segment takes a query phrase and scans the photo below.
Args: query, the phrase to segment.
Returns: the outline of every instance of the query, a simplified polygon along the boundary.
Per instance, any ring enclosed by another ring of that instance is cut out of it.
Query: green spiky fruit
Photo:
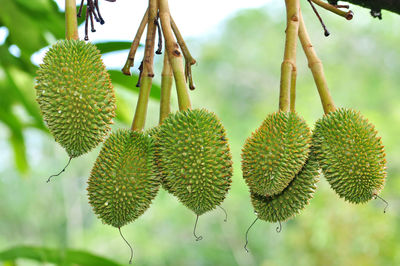
[[[280,111],[267,116],[260,127],[247,139],[242,151],[242,168],[243,176],[252,193],[254,193],[265,196],[272,196],[281,193],[287,186],[294,177],[302,168],[308,157],[311,138],[310,130],[304,120],[299,117],[296,113]]]
[[[164,188],[169,192],[174,195],[187,207],[198,215],[202,214],[213,209],[222,203],[230,187],[232,172],[232,165],[231,156],[224,128],[215,114],[203,109],[195,109],[175,113],[168,116],[160,127],[160,131],[157,135],[158,143],[158,149],[160,164],[160,168],[164,177]]]
[[[120,130],[111,134],[105,142],[95,163],[88,182],[88,191],[89,201],[98,217],[105,223],[118,228],[136,219],[147,210],[152,201],[155,197],[159,188],[160,182],[158,176],[154,174],[153,155],[153,144],[151,138],[147,135],[129,130]]]
[[[62,40],[53,45],[46,54],[37,73],[36,84],[36,96],[44,119],[51,133],[59,144],[64,147],[71,158],[79,156],[89,151],[102,142],[110,130],[110,125],[115,114],[115,98],[112,85],[99,51],[93,44],[75,40]]]
[[[325,176],[333,189],[339,196],[352,203],[360,203],[367,202],[380,192],[384,185],[386,176],[386,163],[384,149],[380,137],[377,137],[377,132],[372,124],[359,113],[352,110],[344,109],[339,109],[326,115],[316,123],[313,139],[313,145],[315,146],[317,158]]]
[[[310,200],[313,196],[316,189],[316,184],[319,179],[319,166],[315,156],[311,155],[301,170],[284,190],[280,194],[270,197],[262,196],[251,192],[251,199],[255,212],[260,219],[270,222],[284,221],[294,216],[307,206]]]

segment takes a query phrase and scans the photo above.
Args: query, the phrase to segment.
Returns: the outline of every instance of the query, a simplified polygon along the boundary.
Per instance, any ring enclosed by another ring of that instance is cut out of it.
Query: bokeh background
[[[215,112],[221,119],[227,130],[234,161],[234,174],[232,188],[222,206],[228,211],[228,221],[224,223],[224,214],[219,208],[200,217],[197,232],[205,238],[197,243],[192,234],[195,216],[172,196],[161,190],[148,211],[136,221],[121,229],[134,248],[134,265],[400,265],[400,30],[400,16],[383,11],[383,20],[372,19],[368,10],[355,6],[351,7],[355,14],[354,20],[349,21],[320,9],[321,14],[331,33],[331,37],[325,38],[321,26],[305,0],[301,1],[305,20],[317,52],[324,64],[327,80],[337,106],[358,109],[375,125],[386,147],[388,172],[387,182],[381,196],[389,202],[387,213],[383,214],[384,202],[375,200],[363,205],[352,205],[337,197],[322,176],[314,198],[300,215],[282,224],[282,233],[275,232],[277,225],[258,221],[249,233],[249,254],[243,249],[246,229],[256,217],[251,206],[248,190],[241,176],[240,163],[241,148],[248,135],[258,127],[266,115],[277,110],[280,69],[284,45],[285,14],[283,1],[257,1],[247,4],[232,0],[232,9],[229,1],[198,10],[187,1],[171,1],[171,10],[197,61],[193,71],[197,89],[191,93],[194,107],[204,107]],[[34,75],[47,47],[64,36],[64,18],[62,1],[42,0],[0,0],[0,265],[104,265],[127,264],[130,252],[116,229],[101,223],[91,211],[86,194],[87,179],[100,148],[73,160],[66,172],[47,185],[45,181],[48,176],[59,171],[68,160],[67,154],[53,139],[44,126],[35,100]],[[114,129],[129,127],[137,99],[136,76],[126,77],[119,73],[127,55],[127,50],[146,5],[135,1],[119,1],[112,3],[100,1],[106,24],[102,26],[96,25],[98,32],[89,36],[103,52],[106,65],[110,69],[117,95],[118,113]],[[324,114],[303,53],[298,49],[298,83],[297,110],[311,126]],[[147,127],[156,126],[158,119],[158,97],[162,57],[156,55],[156,77],[149,109]],[[177,102],[175,96],[171,105],[177,110]],[[137,59],[144,52],[140,49]],[[196,1],[198,7],[202,1]]]

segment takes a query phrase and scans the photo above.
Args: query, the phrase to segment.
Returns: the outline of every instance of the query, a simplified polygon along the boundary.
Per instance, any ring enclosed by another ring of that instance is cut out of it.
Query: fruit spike
[[[89,202],[92,206],[95,212],[103,222],[113,226],[119,228],[136,219],[145,212],[158,192],[160,181],[154,172],[153,157],[153,144],[151,138],[144,134],[128,130],[120,130],[111,134],[104,144],[91,172],[88,183],[88,189]]]
[[[316,184],[319,179],[319,166],[315,156],[311,154],[303,168],[294,178],[286,188],[279,194],[271,197],[267,197],[251,193],[251,199],[255,212],[260,219],[270,222],[282,222],[294,216],[307,206],[316,189]]]
[[[57,142],[64,147],[71,158],[79,156],[89,151],[102,142],[110,130],[110,125],[115,114],[115,98],[112,84],[106,69],[101,59],[100,52],[93,44],[75,40],[62,40],[53,45],[46,54],[37,73],[36,84],[36,96],[45,122]]]
[[[316,123],[313,139],[313,145],[315,145],[316,155],[324,174],[331,186],[339,196],[352,203],[364,203],[374,198],[384,186],[386,175],[386,163],[384,149],[380,137],[377,137],[377,132],[372,124],[359,113],[352,110],[344,109],[339,109],[326,115]]]
[[[279,111],[275,113],[268,115],[259,128],[247,139],[242,152],[242,168],[243,176],[252,193],[254,193],[265,196],[272,196],[278,194],[283,191],[294,177],[302,168],[308,157],[311,138],[311,133],[306,123],[296,113]]]
[[[232,172],[232,164],[230,151],[223,127],[216,115],[203,109],[190,110],[182,111],[169,115],[164,121],[157,136],[158,145],[159,167],[164,178],[163,187],[169,192],[174,195],[187,207],[198,215],[202,214],[213,209],[222,203],[230,187]]]

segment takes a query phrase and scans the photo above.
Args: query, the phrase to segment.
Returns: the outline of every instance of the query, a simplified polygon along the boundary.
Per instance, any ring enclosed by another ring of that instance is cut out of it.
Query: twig
[[[161,27],[159,21],[159,17],[158,15],[155,21],[156,27],[157,27],[158,39],[158,48],[156,52],[155,53],[159,55],[163,54],[162,53],[162,47],[163,39]]]
[[[133,41],[132,42],[128,57],[124,66],[122,69],[123,74],[127,75],[131,75],[130,68],[133,67],[134,63],[134,59],[138,46],[139,48],[140,41],[147,24],[149,15],[148,14],[148,9],[147,9],[140,24],[136,34]]]
[[[171,15],[170,19],[171,21],[171,26],[178,43],[182,51],[185,61],[185,76],[186,80],[189,80],[189,87],[192,91],[196,88],[195,87],[192,76],[191,66],[197,63],[196,62],[196,61],[192,56],[179,30]]]
[[[284,59],[281,66],[280,94],[279,101],[279,109],[285,112],[289,111],[289,104],[290,96],[289,96],[291,85],[292,73],[295,68],[296,60],[296,52],[297,40],[299,25],[299,0],[285,0],[287,17],[286,39],[285,44]]]
[[[308,65],[312,72],[314,79],[316,85],[318,90],[323,107],[325,114],[336,110],[336,108],[327,85],[322,63],[316,54],[312,45],[306,29],[304,21],[301,12],[300,13],[299,38],[300,38],[301,44],[306,56],[308,61]]]
[[[87,41],[89,40],[88,33],[88,26],[89,20],[88,20],[90,8],[87,6],[86,10],[85,21],[85,35],[84,40]]]
[[[311,0],[307,0],[312,8],[315,14],[320,22],[320,23],[323,28],[324,32],[324,36],[327,37],[330,35],[330,32],[328,31],[326,26],[318,12],[313,3]]]
[[[86,3],[85,25],[85,33],[84,40],[87,41],[89,40],[88,30],[89,26],[89,19],[90,21],[91,32],[96,32],[94,25],[94,20],[102,25],[105,23],[105,22],[101,15],[98,0],[87,0]],[[84,1],[85,0],[81,0],[77,17],[81,17],[82,16],[82,12]],[[106,0],[110,2],[115,2],[115,0]]]
[[[144,127],[146,118],[148,102],[151,88],[152,84],[152,78],[154,77],[153,68],[153,63],[155,42],[155,38],[156,26],[154,22],[157,16],[157,12],[158,8],[157,4],[157,0],[149,0],[148,17],[148,22],[146,42],[143,63],[143,70],[141,75],[140,88],[138,100],[134,117],[131,129],[135,131],[141,131]]]
[[[349,8],[349,6],[347,5],[339,5],[335,6],[321,0],[310,0],[314,3],[327,10],[345,18],[348,20],[350,20],[352,19],[354,14],[353,13],[351,10],[347,11],[340,10],[339,8]]]

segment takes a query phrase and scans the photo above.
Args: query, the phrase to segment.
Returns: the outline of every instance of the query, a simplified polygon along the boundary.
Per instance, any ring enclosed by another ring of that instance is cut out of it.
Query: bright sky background
[[[179,26],[182,33],[186,36],[192,37],[201,35],[211,30],[227,17],[236,11],[243,8],[251,8],[260,7],[271,0],[169,0],[170,10],[172,15]],[[117,0],[114,4],[103,0],[99,0],[101,13],[107,24],[101,26],[97,24],[96,28],[98,31],[92,36],[91,40],[115,39],[119,39],[123,40],[133,38],[133,37],[147,7],[148,0]],[[64,0],[56,0],[62,10],[64,10]]]
[[[189,38],[198,37],[205,34],[210,33],[225,19],[240,9],[249,8],[256,8],[264,5],[271,0],[170,0],[170,11],[180,30],[185,38]],[[103,17],[106,22],[103,26],[95,22],[96,33],[91,33],[89,27],[89,35],[90,41],[95,42],[109,40],[123,40],[132,41],[140,22],[147,7],[148,0],[118,0],[112,3],[103,0],[99,0],[100,10]],[[116,68],[121,68],[121,64],[125,62],[126,56],[126,52],[122,53],[116,53],[112,55],[108,55],[103,58],[107,67]],[[44,50],[34,56],[33,61],[38,64],[43,57],[45,50]],[[64,0],[56,0],[62,10],[64,10]],[[80,38],[83,39],[84,33],[84,27],[79,27]]]

